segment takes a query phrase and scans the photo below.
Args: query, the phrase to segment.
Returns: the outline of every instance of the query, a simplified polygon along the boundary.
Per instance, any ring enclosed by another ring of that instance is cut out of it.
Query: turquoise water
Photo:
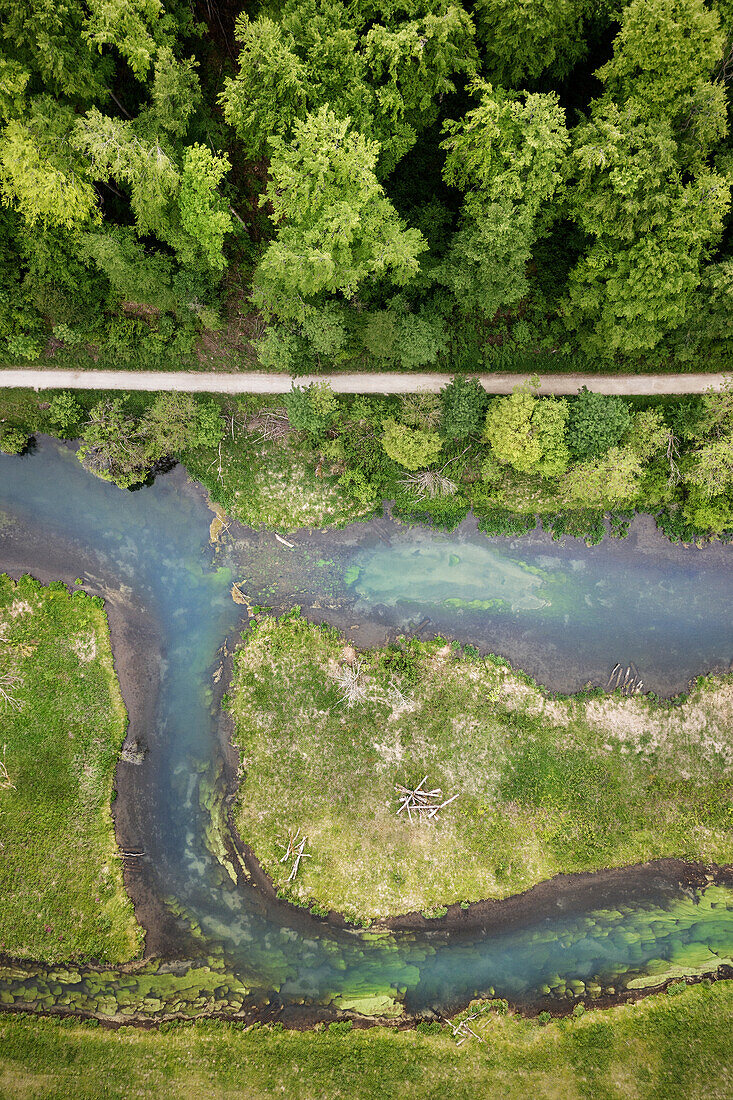
[[[545,685],[563,691],[577,691],[589,681],[604,688],[615,664],[634,665],[647,690],[668,696],[684,690],[690,679],[705,671],[727,670],[733,657],[733,547],[713,546],[704,550],[673,545],[656,534],[648,517],[636,524],[627,540],[607,538],[600,546],[590,547],[574,538],[557,545],[542,531],[517,539],[484,537],[470,520],[451,534],[393,526],[389,544],[382,541],[356,547],[349,560],[351,588],[358,600],[356,607],[367,614],[380,607],[383,620],[402,630],[429,619],[429,628],[503,655]]]
[[[715,885],[695,891],[682,889],[674,877],[653,873],[611,893],[576,896],[564,889],[504,926],[472,927],[461,933],[415,932],[375,937],[333,927],[276,902],[237,879],[212,823],[222,763],[210,677],[219,645],[242,628],[241,611],[228,594],[235,570],[249,574],[248,593],[258,596],[255,566],[270,535],[251,540],[252,560],[219,566],[207,539],[211,514],[179,469],[135,493],[123,492],[85,474],[70,449],[42,440],[37,453],[19,458],[0,456],[0,567],[29,568],[55,557],[90,590],[145,607],[159,630],[162,648],[155,716],[146,735],[148,754],[135,774],[136,817],[152,886],[192,932],[179,949],[216,959],[247,986],[255,1003],[334,1005],[367,1012],[444,1010],[482,993],[522,1000],[598,995],[601,990],[682,971],[710,972],[733,955],[733,889]],[[336,601],[344,614],[362,606],[365,621],[374,604],[397,607],[406,596],[433,608],[444,607],[457,633],[465,611],[445,605],[445,599],[494,600],[503,588],[502,607],[468,615],[557,617],[552,586],[572,586],[583,571],[571,563],[590,560],[585,552],[557,547],[552,561],[540,564],[541,551],[531,543],[488,542],[489,559],[469,534],[463,541],[402,530],[396,539],[397,557],[383,541],[377,549],[366,527],[364,545],[335,535],[333,553],[339,569],[357,565],[360,575]],[[724,565],[709,562],[701,574],[687,576],[687,592],[701,609],[707,600],[713,623],[725,612],[728,582]],[[587,606],[584,598],[563,596],[568,650],[577,625],[572,608]],[[729,660],[729,636],[725,635],[723,651],[708,650],[712,662]],[[10,995],[21,979],[4,976],[0,985]],[[438,578],[448,571],[452,580],[448,595]],[[409,545],[415,550],[409,575],[405,563]],[[675,565],[653,565],[674,578]],[[402,577],[388,592],[383,577]],[[273,584],[270,574],[259,581],[263,591]],[[675,620],[668,607],[659,621]],[[468,563],[461,581],[461,560]]]

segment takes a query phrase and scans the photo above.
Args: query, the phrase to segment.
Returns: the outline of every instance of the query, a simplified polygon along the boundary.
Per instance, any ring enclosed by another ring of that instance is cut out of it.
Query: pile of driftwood
[[[625,668],[622,664],[616,664],[609,678],[606,690],[611,691],[620,689],[624,695],[633,695],[641,693],[643,686],[643,681],[640,677],[634,665],[632,664]]]
[[[284,864],[293,858],[293,862],[287,882],[290,883],[295,879],[302,859],[310,856],[304,850],[307,842],[307,838],[304,834],[299,841],[300,832],[299,828],[293,833],[291,832],[288,837],[287,844],[278,844],[278,847],[284,850],[284,854],[279,861]]]
[[[399,784],[394,785],[400,804],[396,814],[400,815],[405,809],[410,821],[416,820],[420,821],[434,818],[438,812],[457,798],[458,794],[441,801],[442,793],[441,789],[423,790],[423,787],[427,780],[426,775],[415,788],[411,789]]]
[[[456,1045],[461,1046],[468,1038],[472,1037],[486,1044],[486,1039],[477,1033],[468,1023],[479,1017],[481,1013],[477,1011],[469,1015],[455,1024],[449,1020],[443,1020],[452,1030],[454,1038],[457,1040]]]

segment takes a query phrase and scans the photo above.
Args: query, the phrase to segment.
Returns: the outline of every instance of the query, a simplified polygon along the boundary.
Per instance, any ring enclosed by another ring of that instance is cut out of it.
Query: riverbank
[[[421,910],[427,918],[444,915],[448,905],[510,896],[559,874],[597,870],[668,857],[717,863],[733,862],[728,794],[733,763],[733,677],[702,680],[680,706],[616,694],[559,698],[545,693],[501,660],[460,655],[460,649],[436,642],[410,642],[358,653],[336,632],[288,615],[283,619],[262,618],[237,654],[230,697],[243,770],[234,821],[283,896],[319,913],[334,910],[360,922]],[[414,786],[427,774],[426,788],[441,788],[441,799],[458,796],[435,820],[418,824],[399,813],[395,784]],[[289,833],[307,838],[307,854],[290,884],[292,859],[281,861]]]
[[[517,535],[541,525],[558,537],[569,534],[597,543],[606,533],[605,515],[611,513],[611,529],[622,536],[634,511],[650,513],[668,537],[684,541],[732,535],[731,491],[724,471],[716,473],[716,455],[725,438],[731,415],[726,394],[681,397],[667,396],[536,398],[527,393],[493,400],[491,405],[509,427],[502,443],[486,425],[486,395],[465,381],[458,408],[462,421],[451,427],[445,417],[453,416],[451,392],[360,396],[313,389],[288,413],[289,394],[206,395],[130,393],[112,399],[102,391],[84,390],[36,394],[27,389],[0,389],[0,450],[18,454],[37,433],[87,438],[100,474],[127,487],[179,458],[230,516],[253,527],[270,527],[286,533],[305,526],[334,527],[379,511],[384,500],[393,500],[395,511],[409,521],[451,529],[472,511],[487,534]],[[556,419],[551,450],[538,465],[523,461],[534,432],[532,417]],[[585,458],[573,450],[579,438],[574,410],[588,401],[594,406],[582,432],[594,434],[596,423],[611,417]],[[395,438],[385,444],[387,427]]]
[[[107,621],[101,602],[57,583],[44,587],[27,575],[16,583],[4,575],[0,580],[0,698],[3,722],[0,780],[0,834],[4,856],[0,864],[0,942],[6,952],[21,957],[42,957],[50,961],[94,958],[114,963],[130,960],[141,952],[143,935],[124,888],[121,861],[111,817],[114,776],[127,725],[127,715],[114,668]]]
[[[674,991],[633,1004],[544,1023],[505,1012],[500,1005],[468,1023],[482,1039],[470,1038],[459,1047],[451,1029],[436,1022],[415,1030],[357,1029],[344,1024],[303,1032],[209,1021],[153,1031],[125,1028],[112,1032],[85,1022],[26,1016],[0,1015],[0,1097],[52,1097],[56,1100],[97,1100],[101,1080],[107,1097],[125,1100],[132,1096],[181,1097],[193,1089],[196,1094],[258,1100],[286,1095],[294,1100],[315,1100],[326,1095],[333,1100],[367,1100],[399,1095],[407,1100],[467,1100],[490,1091],[510,1100],[554,1100],[559,1095],[596,1100],[728,1100],[733,1060],[733,982],[674,987]]]

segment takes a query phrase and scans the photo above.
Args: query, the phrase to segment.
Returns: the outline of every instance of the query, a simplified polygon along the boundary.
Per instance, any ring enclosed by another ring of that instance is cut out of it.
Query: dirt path
[[[200,392],[233,394],[248,393],[275,394],[287,392],[293,383],[291,376],[256,372],[218,373],[88,370],[0,369],[0,387],[43,389],[73,389]],[[567,373],[540,376],[539,394],[574,395],[583,386],[604,394],[641,395],[701,393],[709,389],[720,389],[731,376],[721,373],[695,374],[596,375]],[[320,381],[328,382],[336,393],[396,394],[423,390],[438,392],[453,377],[447,373],[401,373],[381,372],[303,376],[294,380],[299,387]],[[529,379],[527,374],[492,373],[477,375],[488,393],[506,394]]]

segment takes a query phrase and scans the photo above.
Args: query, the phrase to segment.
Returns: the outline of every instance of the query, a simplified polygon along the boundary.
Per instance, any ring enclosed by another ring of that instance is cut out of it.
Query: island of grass
[[[250,845],[283,896],[319,911],[337,910],[352,919],[371,920],[417,910],[440,917],[449,903],[508,897],[560,873],[589,871],[667,857],[722,863],[733,862],[730,791],[733,780],[733,677],[701,681],[687,700],[668,703],[595,693],[567,698],[551,697],[503,662],[436,641],[402,643],[358,655],[333,628],[313,626],[293,613],[280,619],[262,617],[237,653],[230,702],[242,771],[234,818],[242,840]],[[459,796],[434,819],[420,824],[399,813],[395,784],[413,787],[424,777],[446,797]],[[296,877],[288,884],[293,859],[280,862],[289,833],[308,838]]]
[[[44,587],[27,575],[16,583],[3,574],[0,578],[0,844],[0,951],[9,956],[38,958],[50,961],[92,958],[113,963],[128,960],[140,952],[143,937],[124,889],[111,812],[115,766],[125,736],[127,717],[114,668],[106,616],[100,600],[77,591],[72,595],[61,583]]]

